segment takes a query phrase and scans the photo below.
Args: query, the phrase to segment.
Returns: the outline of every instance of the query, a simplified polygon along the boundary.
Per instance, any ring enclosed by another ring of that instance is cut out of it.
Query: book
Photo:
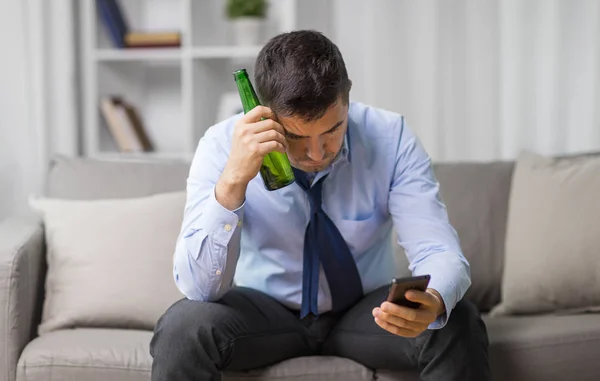
[[[153,151],[153,145],[148,136],[146,132],[142,122],[137,112],[136,108],[132,105],[126,102],[121,99],[117,99],[117,105],[121,106],[124,110],[128,118],[130,124],[130,128],[133,129],[135,135],[140,144],[143,151]]]
[[[125,37],[129,30],[128,24],[119,5],[116,0],[96,0],[96,2],[100,18],[106,29],[110,38],[115,46],[119,48],[126,48]]]
[[[115,96],[104,96],[100,102],[100,108],[108,129],[114,139],[119,151],[124,152],[138,153],[152,150],[152,145],[137,113],[134,107],[126,102],[121,97]]]
[[[181,46],[181,34],[178,32],[127,32],[124,38],[125,44],[129,48],[142,47],[174,47]]]
[[[128,23],[125,19],[125,17],[121,7],[117,0],[104,0],[108,2],[113,15],[115,18],[120,31],[123,36],[124,36],[129,32],[129,28]]]

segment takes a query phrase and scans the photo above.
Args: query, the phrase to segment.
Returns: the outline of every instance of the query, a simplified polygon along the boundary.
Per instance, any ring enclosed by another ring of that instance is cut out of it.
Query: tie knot
[[[311,214],[317,213],[321,210],[322,198],[322,184],[327,175],[324,176],[317,182],[311,187],[309,176],[304,172],[296,168],[292,168],[294,172],[298,185],[305,191],[309,200],[311,209]]]

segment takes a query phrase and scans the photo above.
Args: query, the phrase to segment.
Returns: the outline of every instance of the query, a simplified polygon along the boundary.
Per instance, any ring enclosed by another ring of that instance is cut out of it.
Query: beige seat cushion
[[[240,381],[255,380],[268,381],[283,380],[306,381],[373,381],[373,372],[365,367],[351,360],[337,357],[321,356],[311,356],[287,360],[273,366],[264,369],[235,373],[226,373],[222,381]]]
[[[42,320],[39,330],[40,334],[63,328],[83,327],[127,328],[153,329],[156,322],[169,306],[182,297],[175,284],[172,271],[172,258],[180,228],[185,202],[185,192],[174,192],[136,198],[91,200],[31,199],[31,206],[43,216],[46,237],[48,266]]]
[[[600,362],[597,357],[600,352],[600,314],[579,314],[559,316],[548,315],[530,316],[504,316],[498,317],[484,316],[490,340],[489,358],[494,380],[503,381],[534,381],[559,380],[596,381],[600,372]]]
[[[151,331],[133,330],[86,329],[70,329],[54,331],[33,340],[25,348],[18,363],[17,374],[17,381],[79,380],[96,381],[116,380],[123,381],[150,381],[150,375],[152,359],[149,353],[149,345],[152,335]]]
[[[509,208],[501,304],[492,310],[492,315],[546,313],[567,313],[600,310],[600,156],[583,156],[559,158],[548,158],[525,151],[517,160],[512,183]]]
[[[575,380],[580,381],[595,381],[600,373],[600,363],[596,358],[600,350],[600,319],[594,313],[563,316],[494,317],[484,316],[490,338],[490,361],[495,381]],[[95,329],[57,330],[35,339],[25,348],[18,365],[18,381],[67,380],[103,381],[108,380],[130,381],[139,380],[149,380],[152,361],[149,351],[149,344],[153,334],[149,331]],[[292,380],[296,381],[321,380],[372,380],[372,372],[351,360],[329,357],[308,357],[289,360],[265,369],[225,375],[224,381],[260,380]],[[417,372],[395,372],[376,370],[378,380],[415,381],[419,379]]]
[[[74,380],[97,381],[115,380],[124,381],[149,381],[152,362],[148,347],[153,333],[149,331],[98,329],[76,329],[55,331],[35,339],[26,347],[18,364],[18,381]],[[332,357],[305,357],[285,361],[268,368],[246,372],[225,374],[224,381],[260,380],[264,381],[288,379],[298,381],[371,381],[374,375],[370,370],[348,359]]]
[[[600,351],[600,316],[593,314],[580,314],[578,315],[556,316],[547,315],[533,316],[510,316],[492,317],[485,314],[483,318],[487,326],[490,343],[489,352],[489,359],[494,381],[536,381],[559,380],[597,381],[600,371],[600,363],[597,359],[597,355]],[[402,373],[377,370],[377,380],[388,381],[404,380],[411,381],[419,380],[418,373]]]

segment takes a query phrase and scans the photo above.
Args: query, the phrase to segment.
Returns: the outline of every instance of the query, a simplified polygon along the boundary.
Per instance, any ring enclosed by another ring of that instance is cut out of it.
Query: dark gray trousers
[[[319,317],[300,320],[298,312],[288,309],[269,296],[252,289],[237,287],[231,290],[218,302],[199,302],[183,299],[173,304],[158,321],[150,347],[150,352],[153,358],[151,381],[173,381],[221,380],[221,371],[245,370],[266,366],[294,357],[313,355],[331,355],[349,358],[370,368],[396,370],[420,369],[422,380],[467,381],[471,380],[484,381],[491,379],[487,356],[488,340],[486,328],[473,304],[464,299],[456,305],[446,326],[439,330],[427,330],[418,337],[410,339],[391,334],[379,327],[374,321],[371,310],[385,300],[389,288],[383,287],[367,295],[346,313],[339,316],[329,313]]]

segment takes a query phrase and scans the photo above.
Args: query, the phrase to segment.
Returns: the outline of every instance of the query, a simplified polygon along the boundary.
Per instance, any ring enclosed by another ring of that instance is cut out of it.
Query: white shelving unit
[[[236,68],[246,67],[252,76],[254,61],[262,46],[239,47],[233,45],[231,27],[225,16],[225,0],[120,0],[120,4],[131,30],[176,30],[182,33],[182,46],[177,48],[122,49],[114,48],[99,17],[95,0],[84,0],[80,9],[82,38],[81,59],[83,84],[83,148],[85,156],[112,159],[190,159],[206,129],[216,122],[222,95],[236,90],[232,74]],[[153,152],[137,154],[121,154],[108,131],[100,111],[99,100],[106,95],[120,95],[134,105],[155,148]],[[297,0],[271,0],[263,36],[265,41],[277,33],[297,29]]]

